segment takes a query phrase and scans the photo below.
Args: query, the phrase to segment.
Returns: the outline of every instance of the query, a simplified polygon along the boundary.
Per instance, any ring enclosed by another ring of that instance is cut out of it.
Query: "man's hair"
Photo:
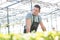
[[[42,8],[38,5],[33,6],[40,9],[39,10]]]

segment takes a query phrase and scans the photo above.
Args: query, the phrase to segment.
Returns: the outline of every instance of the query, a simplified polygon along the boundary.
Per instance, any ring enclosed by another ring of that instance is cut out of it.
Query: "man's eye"
[[[37,11],[39,10],[34,10]]]

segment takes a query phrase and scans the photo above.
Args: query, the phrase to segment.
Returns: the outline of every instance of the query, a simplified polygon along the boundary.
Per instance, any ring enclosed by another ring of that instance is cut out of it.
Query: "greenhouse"
[[[0,40],[60,40],[60,0],[0,0]],[[24,33],[24,27],[26,24],[25,20],[26,22],[26,15],[30,12],[31,12],[34,6],[35,5],[38,4],[41,8],[41,10],[39,14],[41,16],[42,20],[43,23],[46,29],[46,31],[42,31],[41,26],[40,28],[40,24],[39,27],[38,27],[36,32],[34,31],[33,30],[30,34],[30,32],[28,33]]]

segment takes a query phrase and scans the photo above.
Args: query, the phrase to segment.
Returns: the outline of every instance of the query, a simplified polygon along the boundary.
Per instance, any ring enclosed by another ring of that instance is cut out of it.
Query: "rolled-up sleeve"
[[[43,21],[42,20],[41,16],[39,16],[39,22]]]
[[[32,16],[29,12],[26,16],[26,19],[31,19]]]

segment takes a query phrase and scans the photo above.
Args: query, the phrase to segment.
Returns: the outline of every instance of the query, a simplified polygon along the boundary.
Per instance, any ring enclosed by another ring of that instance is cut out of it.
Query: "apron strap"
[[[35,22],[35,19],[34,21],[35,17],[33,16],[36,16],[32,14],[33,18],[33,22]],[[38,17],[38,23],[39,21],[39,15]]]

